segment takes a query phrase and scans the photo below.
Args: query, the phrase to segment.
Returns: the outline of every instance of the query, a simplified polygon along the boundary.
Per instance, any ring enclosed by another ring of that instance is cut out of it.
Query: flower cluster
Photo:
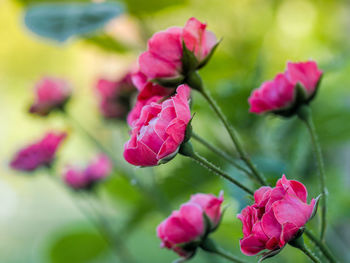
[[[206,64],[215,48],[217,41],[215,35],[211,32],[206,30],[206,25],[194,18],[190,18],[184,28],[173,27],[161,32],[156,33],[148,42],[148,50],[139,56],[139,70],[132,76],[133,82],[139,91],[135,105],[128,116],[128,123],[132,129],[131,138],[125,145],[124,156],[129,163],[139,166],[151,166],[166,162],[175,156],[184,140],[187,126],[191,119],[189,103],[190,97],[190,88],[195,88],[181,83],[188,83],[188,74],[200,68]]]
[[[184,27],[172,27],[153,35],[148,42],[147,50],[138,57],[138,70],[125,75],[122,79],[115,81],[100,79],[95,87],[100,97],[100,113],[106,119],[124,120],[130,127],[130,139],[125,143],[123,154],[125,160],[135,166],[154,166],[165,163],[172,159],[179,153],[192,159],[211,171],[239,187],[254,198],[254,203],[244,208],[237,217],[242,223],[243,237],[239,242],[242,253],[249,256],[255,255],[264,250],[263,257],[269,257],[278,253],[289,243],[306,251],[303,242],[299,242],[305,229],[305,224],[316,214],[318,199],[307,202],[308,191],[301,182],[287,179],[284,174],[277,182],[275,187],[270,187],[264,177],[255,167],[228,121],[209,93],[205,91],[197,71],[205,65],[212,56],[218,44],[216,36],[206,29],[207,25],[191,17]],[[253,91],[248,101],[250,105],[250,112],[258,114],[271,113],[287,117],[297,115],[307,124],[315,145],[318,163],[320,169],[322,194],[326,196],[326,192],[321,152],[317,147],[314,131],[307,107],[316,94],[323,74],[314,61],[294,63],[289,62],[284,73],[277,74],[273,80],[264,82],[261,87]],[[194,256],[198,248],[221,255],[236,262],[242,262],[217,248],[215,244],[208,236],[219,227],[223,214],[222,204],[224,200],[222,192],[219,197],[209,194],[196,194],[158,225],[157,234],[161,241],[161,247],[172,250],[185,260]],[[252,177],[262,186],[255,191],[246,186],[228,173],[197,153],[190,142],[192,129],[190,104],[191,100],[191,89],[199,91],[209,103],[229,133],[244,167],[238,164],[227,154],[197,136],[197,140],[224,159],[228,160],[244,173]],[[58,148],[67,134],[50,132],[42,139],[17,152],[10,164],[12,168],[21,171],[33,171],[41,167],[51,168]],[[63,174],[63,179],[67,186],[82,193],[86,193],[111,174],[113,167],[112,163],[107,155],[101,153],[84,168],[69,166]],[[45,116],[54,110],[65,112],[64,106],[72,94],[67,81],[48,77],[43,79],[36,85],[36,99],[30,109],[30,113]],[[131,99],[137,90],[136,104],[131,108]],[[325,220],[326,203],[324,199],[322,219]],[[147,190],[144,195],[149,197],[151,193]],[[326,224],[323,220],[322,232]],[[324,255],[330,259],[329,252]],[[139,191],[146,191],[141,186]],[[311,253],[305,253],[311,258]],[[94,142],[99,142],[93,137]]]

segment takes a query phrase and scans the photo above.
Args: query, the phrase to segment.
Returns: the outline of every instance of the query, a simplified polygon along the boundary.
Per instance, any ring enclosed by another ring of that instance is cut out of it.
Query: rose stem
[[[190,79],[196,84],[196,88],[202,95],[207,101],[216,114],[224,125],[230,137],[233,142],[238,153],[240,158],[245,162],[250,169],[253,174],[259,182],[263,185],[268,185],[267,181],[261,173],[257,169],[250,159],[250,158],[243,148],[233,127],[229,123],[226,117],[216,102],[206,89],[205,89],[203,84],[201,78],[197,72],[193,72]],[[191,87],[191,83],[187,83],[190,85]]]
[[[324,242],[326,228],[327,224],[326,220],[327,206],[327,198],[328,192],[326,186],[325,174],[324,165],[321,149],[318,138],[312,118],[311,109],[307,106],[302,106],[298,111],[298,116],[303,122],[307,128],[312,141],[314,153],[317,163],[319,172],[320,184],[320,190],[322,194],[322,199],[321,222],[321,229],[320,233],[321,241]]]
[[[231,164],[239,170],[240,170],[246,174],[251,178],[255,180],[257,179],[247,170],[247,169],[240,165],[230,156],[225,152],[215,146],[198,135],[196,133],[192,132],[192,134],[191,138],[195,139],[196,141],[200,143],[206,147],[214,153],[220,157],[221,157]]]
[[[254,192],[247,187],[242,184],[238,181],[230,176],[230,175],[223,171],[219,168],[194,151],[191,142],[187,142],[181,146],[179,153],[192,159],[200,164],[209,170],[222,177],[234,184],[246,192],[251,195],[254,195]]]

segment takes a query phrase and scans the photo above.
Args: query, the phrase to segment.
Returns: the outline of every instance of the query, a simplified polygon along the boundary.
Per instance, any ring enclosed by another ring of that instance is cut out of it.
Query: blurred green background
[[[74,96],[67,108],[75,118],[116,155],[121,167],[128,167],[146,187],[156,186],[162,196],[163,212],[157,211],[158,204],[140,195],[135,185],[128,183],[117,172],[99,188],[99,206],[139,263],[166,263],[178,258],[173,252],[160,248],[154,229],[171,210],[176,208],[192,194],[199,192],[218,194],[222,188],[225,192],[225,202],[229,207],[222,224],[214,237],[224,248],[249,261],[256,262],[256,257],[244,257],[239,250],[239,239],[242,235],[240,222],[235,215],[250,201],[243,193],[184,157],[178,156],[166,165],[142,169],[129,166],[122,158],[122,147],[128,137],[126,124],[120,123],[106,123],[98,114],[98,100],[94,87],[98,77],[119,78],[133,66],[139,53],[146,48],[146,41],[155,32],[174,25],[183,26],[191,15],[208,23],[208,28],[223,40],[211,61],[200,73],[208,87],[240,134],[241,138],[255,162],[273,184],[284,172],[289,179],[298,179],[307,186],[311,197],[318,196],[317,170],[310,147],[310,140],[304,126],[296,119],[249,115],[247,99],[252,89],[258,87],[262,81],[273,78],[276,73],[284,70],[286,62],[313,59],[317,61],[325,73],[319,93],[312,105],[316,126],[324,152],[329,192],[329,225],[327,236],[329,245],[343,262],[350,262],[350,164],[350,94],[349,55],[350,5],[348,1],[334,0],[246,0],[242,1],[234,0],[124,0],[125,13],[110,21],[96,32],[71,38],[63,44],[37,36],[24,26],[24,15],[28,7],[45,2],[43,0],[0,0],[0,103],[1,107],[0,144],[1,171],[0,184],[0,261],[6,263],[48,263],[119,262],[96,230],[76,207],[75,203],[89,209],[85,200],[69,192],[43,172],[27,175],[16,173],[9,169],[8,162],[17,149],[40,136],[49,129],[69,130],[69,138],[59,153],[57,177],[67,163],[83,163],[100,151],[60,116],[56,114],[44,119],[30,116],[27,111],[33,97],[34,83],[46,74],[65,78],[73,84]],[[202,98],[194,93],[193,110],[196,114],[193,124],[196,132],[226,151],[236,154],[225,130]],[[270,262],[307,262],[306,256],[288,246]],[[243,175],[199,145],[194,144],[198,151],[242,181],[246,180]],[[192,262],[227,262],[220,258],[200,252]],[[318,225],[316,217],[309,225],[315,231]]]

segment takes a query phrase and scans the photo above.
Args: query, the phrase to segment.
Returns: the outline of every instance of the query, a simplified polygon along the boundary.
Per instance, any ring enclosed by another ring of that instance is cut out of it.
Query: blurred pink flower
[[[112,81],[101,79],[97,82],[96,88],[100,96],[100,111],[103,117],[107,119],[116,119],[125,120],[128,113],[131,107],[131,103],[132,95],[137,91],[131,80],[131,74],[127,73],[121,80],[117,81]]]
[[[296,63],[288,62],[286,71],[277,75],[272,81],[267,81],[262,84],[261,87],[253,91],[249,99],[250,108],[250,112],[259,114],[267,112],[272,112],[288,116],[293,114],[296,108],[301,104],[308,104],[316,94],[318,85],[323,72],[318,69],[316,62],[312,61]],[[302,94],[297,90],[300,85]]]
[[[256,191],[254,195],[255,203],[251,206],[247,206],[237,217],[242,221],[243,227],[243,233],[244,237],[240,240],[241,251],[246,255],[254,255],[265,249],[274,250],[282,248],[297,235],[299,230],[309,221],[313,213],[316,202],[313,198],[309,206],[307,203],[307,190],[303,184],[297,181],[289,180],[283,175],[274,188],[268,187],[262,187]]]
[[[109,159],[106,155],[100,154],[83,170],[75,168],[69,167],[64,174],[64,180],[66,184],[72,188],[77,190],[86,189],[90,189],[94,186],[100,181],[107,177],[112,171],[113,166]]]
[[[71,95],[71,90],[68,83],[65,80],[51,77],[43,77],[36,85],[36,96],[35,100],[31,106],[29,112],[35,114],[45,116],[49,114],[52,110],[59,109],[63,109],[65,104],[69,99]]]
[[[64,138],[66,137],[66,133],[55,133],[51,132],[46,134],[44,138],[39,141],[32,144],[24,148],[17,152],[10,164],[13,169],[21,171],[33,171],[40,167],[46,166],[50,166],[54,160],[56,151]]]
[[[134,122],[131,133],[131,139],[124,145],[124,158],[131,164],[139,166],[153,166],[158,164],[162,161],[169,160],[175,156],[179,148],[185,137],[186,128],[191,118],[189,104],[190,88],[186,85],[182,85],[177,88],[177,94],[160,103],[153,102],[142,107],[140,117]]]
[[[219,223],[221,216],[221,205],[223,201],[222,195],[218,198],[213,195],[205,194],[197,194],[192,196],[190,201],[182,205],[178,211],[173,211],[171,215],[160,224],[157,229],[157,235],[162,240],[161,247],[165,247],[174,251],[184,258],[190,258],[195,252],[198,246],[205,237],[216,228],[217,225],[212,225],[208,226],[205,217],[206,216],[213,222]],[[196,247],[193,242],[198,242]],[[187,246],[190,242],[193,246]]]
[[[197,61],[196,66],[199,67],[207,58],[218,41],[213,33],[206,30],[206,24],[200,22],[196,18],[192,17],[186,23],[185,27],[172,27],[154,34],[148,42],[148,50],[139,56],[139,61],[140,71],[146,75],[148,79],[163,78],[175,78],[180,76],[184,73],[183,60],[183,49],[182,45],[184,41],[186,46],[194,55]]]

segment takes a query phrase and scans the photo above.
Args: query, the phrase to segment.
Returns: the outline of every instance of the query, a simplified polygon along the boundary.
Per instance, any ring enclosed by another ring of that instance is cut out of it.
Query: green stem
[[[230,175],[223,171],[218,167],[210,162],[200,155],[194,151],[191,142],[187,142],[181,146],[179,153],[190,158],[194,160],[200,164],[204,167],[218,175],[224,178],[230,182],[234,184],[246,192],[251,195],[254,195],[254,192],[250,189],[242,184],[238,181],[230,176]]]
[[[313,261],[315,263],[321,263],[321,262],[313,253],[313,252],[308,249],[305,245],[304,240],[302,235],[297,238],[289,242],[289,246],[290,245],[301,250],[305,255],[309,257],[309,259]]]
[[[246,168],[240,165],[229,155],[225,152],[213,145],[195,133],[193,131],[191,137],[192,138],[194,139],[206,147],[214,153],[220,157],[221,157],[231,164],[239,170],[243,172],[249,176],[250,178],[256,179]]]
[[[135,261],[131,260],[131,256],[126,248],[124,247],[123,246],[121,241],[119,242],[117,237],[113,235],[112,235],[110,231],[106,229],[106,226],[101,219],[100,222],[96,222],[96,221],[84,208],[80,206],[74,197],[73,197],[71,192],[67,193],[71,196],[71,200],[76,207],[87,219],[95,228],[104,240],[110,247],[117,257],[118,257],[123,261],[121,262],[132,263]],[[49,177],[55,181],[55,183],[62,185],[62,182],[58,180],[58,177],[54,174],[53,169],[48,169],[49,173]]]
[[[211,253],[216,254],[222,257],[231,261],[231,262],[242,263],[246,263],[246,261],[244,261],[233,255],[220,247],[212,240],[208,238],[199,246],[204,250]]]
[[[325,174],[323,159],[321,149],[318,138],[312,118],[311,110],[308,106],[304,106],[299,109],[298,113],[298,117],[304,122],[307,128],[311,138],[313,146],[314,153],[317,163],[319,171],[320,185],[320,190],[322,194],[321,223],[321,229],[320,233],[321,241],[324,242],[325,235],[327,224],[327,220],[326,216],[327,212],[327,197],[328,193],[326,185]]]
[[[224,125],[229,135],[235,146],[240,158],[244,161],[261,185],[269,185],[264,177],[257,169],[250,159],[250,158],[243,148],[234,129],[229,123],[227,119],[216,102],[209,93],[203,86],[204,85],[196,85],[200,88],[197,88],[197,89],[207,101]],[[193,72],[193,79],[196,79],[196,81],[201,83],[201,81],[200,77],[196,71],[194,74]],[[196,78],[194,77],[196,74]]]
[[[308,237],[321,251],[324,255],[329,261],[329,262],[333,263],[337,263],[338,262],[337,260],[327,246],[316,237],[310,230],[306,229],[305,230],[304,232]]]
[[[305,246],[300,248],[298,248],[302,251],[303,251],[305,255],[309,257],[309,259],[313,261],[315,263],[321,263],[321,261],[314,255],[312,251],[311,251]]]
[[[122,259],[122,262],[131,262],[129,263],[135,262],[132,258],[131,254],[128,249],[124,244],[124,242],[119,236],[111,234],[112,233],[113,233],[112,227],[111,227],[109,222],[95,206],[92,200],[90,200],[90,195],[89,197],[86,193],[86,197],[85,200],[87,200],[91,209],[94,213],[98,223],[96,224],[101,227],[98,228],[102,235],[106,236],[107,238],[106,239],[109,243],[111,247],[115,247],[119,257]]]

